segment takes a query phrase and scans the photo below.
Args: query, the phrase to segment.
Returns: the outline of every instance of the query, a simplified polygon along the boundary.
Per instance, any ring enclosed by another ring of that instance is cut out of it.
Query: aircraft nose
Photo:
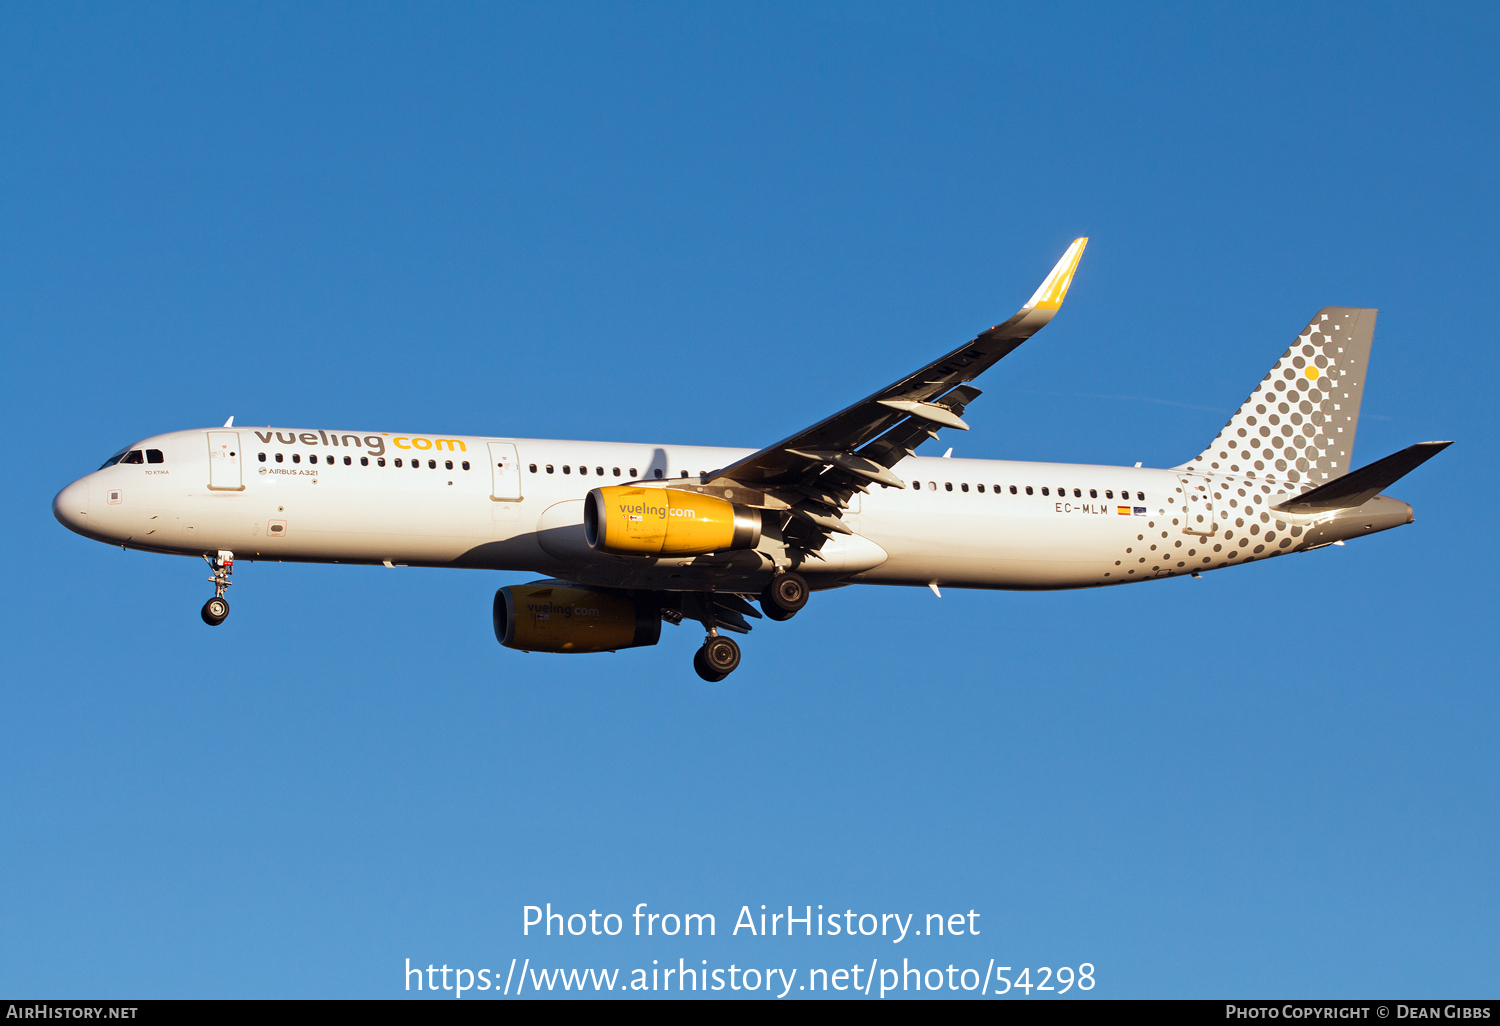
[[[59,492],[53,501],[53,513],[57,520],[69,529],[81,534],[86,533],[89,509],[89,485],[86,478],[73,482]]]

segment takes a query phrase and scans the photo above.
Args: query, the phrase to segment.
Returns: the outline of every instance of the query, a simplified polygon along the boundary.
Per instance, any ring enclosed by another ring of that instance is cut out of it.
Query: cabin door
[[[492,442],[488,444],[493,485],[492,490],[492,499],[499,502],[513,502],[522,500],[520,468],[515,444],[511,443]]]
[[[208,435],[209,455],[209,490],[241,491],[244,487],[241,475],[241,456],[238,431],[209,431]]]

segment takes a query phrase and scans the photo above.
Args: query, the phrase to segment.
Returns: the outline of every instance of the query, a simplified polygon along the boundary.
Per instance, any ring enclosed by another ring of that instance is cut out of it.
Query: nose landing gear
[[[229,616],[230,608],[224,597],[225,590],[234,583],[230,580],[233,570],[233,552],[226,550],[220,550],[215,557],[204,556],[214,573],[209,580],[215,587],[215,596],[205,602],[200,615],[204,622],[211,626],[218,626]]]

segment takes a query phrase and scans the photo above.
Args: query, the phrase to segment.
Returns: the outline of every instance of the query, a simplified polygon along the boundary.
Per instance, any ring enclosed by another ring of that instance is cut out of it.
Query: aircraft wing
[[[968,430],[960,415],[981,391],[966,384],[1015,349],[1050,321],[1061,305],[1088,239],[1075,239],[1028,302],[1013,317],[981,333],[971,341],[861,401],[712,475],[707,484],[738,485],[767,493],[787,503],[814,550],[830,532],[849,533],[837,516],[855,490],[863,490],[872,482],[904,489],[905,485],[890,469],[943,426]]]

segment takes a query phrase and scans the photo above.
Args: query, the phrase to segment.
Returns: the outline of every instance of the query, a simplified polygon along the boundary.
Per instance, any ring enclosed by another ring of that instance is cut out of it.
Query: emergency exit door
[[[238,431],[209,431],[208,435],[209,457],[209,490],[239,491],[244,489],[241,473],[241,455]]]
[[[488,442],[493,485],[492,490],[492,498],[496,501],[514,502],[522,499],[520,468],[516,448],[513,443]]]

